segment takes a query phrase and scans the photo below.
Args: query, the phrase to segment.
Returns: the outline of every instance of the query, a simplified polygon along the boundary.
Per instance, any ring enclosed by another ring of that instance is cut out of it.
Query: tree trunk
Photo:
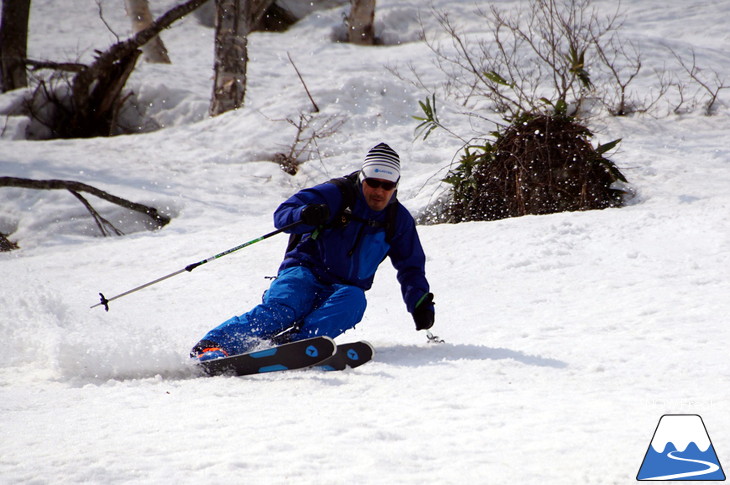
[[[71,111],[65,116],[61,117],[54,123],[46,123],[57,137],[68,138],[103,136],[111,136],[115,123],[117,114],[122,102],[120,94],[127,80],[134,68],[141,52],[140,48],[177,20],[195,10],[208,0],[187,0],[185,3],[175,6],[157,19],[148,27],[136,33],[126,40],[118,42],[99,54],[90,66],[75,64],[71,65],[72,69],[76,73],[71,82],[71,109],[61,104],[60,111]],[[41,63],[27,62],[42,67],[53,67],[54,63]],[[54,64],[59,68],[64,65]]]
[[[119,108],[121,91],[134,68],[141,51],[137,49],[131,49],[123,53],[119,52],[116,58],[100,56],[95,63],[75,76],[72,82],[72,92],[73,108],[69,123],[70,132],[64,137],[82,137],[111,136],[115,123],[115,116]]]
[[[0,77],[1,93],[27,86],[27,78],[25,64],[25,60],[27,56],[27,41],[30,6],[30,0],[2,0],[2,21],[0,27]]]
[[[131,19],[134,33],[140,32],[148,27],[154,22],[149,7],[148,0],[126,0],[127,11]],[[158,63],[171,64],[167,50],[160,36],[156,36],[142,47],[143,55],[145,60],[152,63]]]
[[[247,36],[260,21],[265,12],[274,0],[216,0],[216,19],[214,81],[213,93],[209,112],[212,117],[234,109],[242,107],[244,103],[247,79],[246,75],[248,56]]]
[[[246,74],[248,58],[247,43],[247,36],[250,31],[250,27],[245,20],[249,17],[247,13],[250,4],[250,0],[216,0],[216,19],[214,81],[213,94],[210,109],[210,115],[215,116],[243,106],[246,87]]]
[[[375,41],[374,18],[376,0],[351,0],[351,9],[350,14],[347,18],[348,34],[348,42],[361,45],[374,45]]]

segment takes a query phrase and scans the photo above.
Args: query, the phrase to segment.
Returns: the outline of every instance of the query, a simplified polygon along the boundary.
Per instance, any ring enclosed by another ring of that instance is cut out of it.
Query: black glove
[[[319,226],[325,224],[328,220],[330,216],[330,212],[328,206],[325,204],[312,204],[304,207],[299,218],[306,224],[312,226]]]
[[[418,303],[412,314],[417,331],[430,329],[434,325],[435,314],[433,304],[434,295],[432,293],[428,293]]]

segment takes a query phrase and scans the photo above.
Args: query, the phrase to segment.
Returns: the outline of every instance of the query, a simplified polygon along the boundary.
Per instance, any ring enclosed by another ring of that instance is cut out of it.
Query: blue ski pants
[[[366,300],[364,292],[361,288],[342,284],[322,284],[307,267],[297,266],[284,269],[272,283],[264,295],[262,303],[243,315],[233,317],[209,332],[204,338],[217,344],[231,355],[247,352],[257,345],[261,340],[270,340],[285,331],[287,342],[318,336],[327,336],[333,338],[352,328],[362,319],[366,306]]]

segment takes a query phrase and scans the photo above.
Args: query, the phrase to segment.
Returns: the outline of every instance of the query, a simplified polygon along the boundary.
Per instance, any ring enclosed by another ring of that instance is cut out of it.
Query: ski
[[[375,351],[371,344],[365,341],[355,342],[337,345],[336,353],[332,356],[316,365],[317,368],[321,368],[330,371],[340,371],[348,368],[354,368],[369,362],[374,356]]]
[[[334,355],[337,348],[333,340],[328,337],[315,337],[310,339],[300,340],[266,349],[200,362],[196,364],[201,367],[204,373],[210,376],[224,375],[241,376],[258,374],[270,372],[299,369],[310,367],[322,363]]]

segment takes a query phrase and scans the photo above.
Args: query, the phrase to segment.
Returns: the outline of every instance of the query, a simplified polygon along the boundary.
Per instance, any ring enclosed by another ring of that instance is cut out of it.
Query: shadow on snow
[[[444,343],[425,346],[406,345],[382,346],[376,349],[375,360],[392,365],[407,366],[419,366],[447,361],[472,360],[499,360],[510,359],[526,365],[561,369],[568,367],[567,363],[560,360],[538,356],[503,348],[498,348],[469,344],[456,344]]]

